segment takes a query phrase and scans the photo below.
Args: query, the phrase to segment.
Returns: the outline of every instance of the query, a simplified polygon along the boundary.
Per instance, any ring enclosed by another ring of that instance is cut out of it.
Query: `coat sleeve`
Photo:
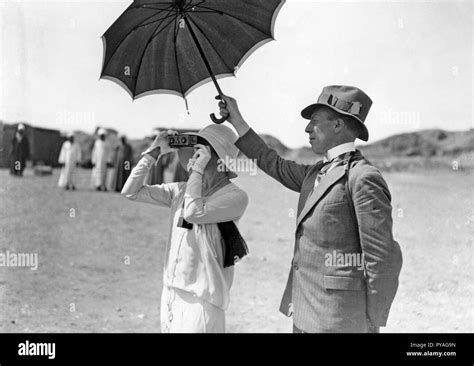
[[[269,148],[263,140],[251,129],[246,134],[239,138],[235,144],[249,159],[255,159],[257,164],[264,172],[272,177],[288,188],[296,192],[300,192],[303,181],[311,165],[307,165],[299,164],[293,161],[287,160],[280,157],[275,150]]]
[[[194,224],[208,224],[239,220],[243,215],[248,203],[248,196],[243,190],[230,190],[227,194],[214,197],[202,197],[202,176],[198,173],[192,172],[188,180],[184,197],[184,211],[183,215],[185,220]]]
[[[120,194],[128,199],[135,201],[153,204],[167,207],[171,207],[173,201],[179,193],[178,183],[174,183],[155,185],[150,185],[144,184],[147,175],[156,160],[152,157],[146,154],[132,171],[125,184]]]
[[[392,302],[398,289],[399,274],[402,266],[402,255],[399,245],[393,238],[392,225],[393,227],[392,215],[391,196],[387,185],[381,174],[375,168],[355,179],[352,195],[359,228],[360,243],[364,257],[367,289],[367,316],[373,326],[385,326]]]

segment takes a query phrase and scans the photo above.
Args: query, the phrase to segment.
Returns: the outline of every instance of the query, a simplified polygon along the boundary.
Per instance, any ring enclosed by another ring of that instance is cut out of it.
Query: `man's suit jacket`
[[[386,183],[381,174],[359,151],[355,151],[347,176],[344,166],[336,166],[327,173],[312,193],[316,177],[322,166],[321,161],[313,165],[303,165],[281,158],[274,150],[270,149],[254,131],[250,130],[236,142],[236,146],[250,159],[255,159],[262,170],[288,188],[300,193],[296,226],[294,255],[287,284],[279,310],[288,316],[293,315],[294,325],[305,332],[367,332],[370,325],[377,327],[386,325],[390,308],[398,287],[398,279],[402,263],[402,257],[399,245],[393,238],[391,196]],[[357,267],[356,257],[364,259],[365,268]],[[347,192],[346,179],[352,196]]]

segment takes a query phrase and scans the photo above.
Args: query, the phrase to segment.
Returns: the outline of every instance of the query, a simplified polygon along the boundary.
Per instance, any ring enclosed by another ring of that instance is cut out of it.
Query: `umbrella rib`
[[[189,5],[185,7],[185,11],[189,11],[187,10],[192,9],[197,6],[206,2],[206,0],[203,0],[196,4],[189,3]]]
[[[173,18],[172,20],[165,25],[160,31],[152,35],[152,39],[150,41],[154,39],[157,36],[171,24],[174,20]]]
[[[180,70],[179,67],[177,51],[177,47],[176,42],[179,31],[179,27],[177,23],[177,18],[175,18],[175,27],[177,30],[175,31],[174,42],[174,48],[175,60],[178,77],[179,85],[180,83],[181,92],[184,98],[184,92],[182,83]]]
[[[265,35],[268,36],[267,34],[258,28],[244,20],[243,20],[240,18],[227,12],[223,11],[213,8],[201,5],[196,5],[194,6],[199,7],[205,9],[210,10],[217,13],[222,15],[226,15],[239,21],[247,25]],[[188,14],[189,14],[193,12],[188,12]]]
[[[172,16],[174,16],[177,14],[175,13],[174,13],[170,15],[169,14],[170,11],[168,11],[168,15],[162,18],[157,19],[148,23],[142,24],[136,27],[137,28],[149,25],[157,22],[161,20],[162,21]]]
[[[202,30],[188,14],[188,17],[187,17],[196,27],[199,31],[201,33],[211,46],[212,48],[222,61],[226,67],[227,67],[231,70],[233,70],[234,69],[227,64],[227,63],[206,35]]]
[[[159,4],[155,4],[149,3],[151,4],[144,4],[140,6],[134,7],[137,8],[150,9],[163,11],[168,9],[174,5],[168,5],[164,8],[159,8],[151,6],[149,5],[157,5]],[[169,3],[165,3],[162,5],[171,4]]]
[[[169,17],[171,10],[168,13],[167,17],[163,18],[162,20],[155,29],[149,38],[145,46],[140,59],[137,70],[137,74],[134,85],[133,93],[135,94],[139,76],[140,71],[142,63],[143,60],[146,52],[149,46],[149,45],[155,37],[156,35],[155,33],[157,30],[163,23],[166,18]],[[164,29],[166,29],[173,20],[172,20],[166,24],[157,34],[161,33]]]
[[[203,10],[199,11],[199,10],[197,11],[192,11],[193,15],[195,13],[210,14],[214,14],[216,13],[215,11],[207,10]]]
[[[144,22],[150,19],[160,13],[161,11],[160,12],[156,12],[156,13],[146,18],[139,23],[133,28],[132,27],[132,31],[128,32],[113,51],[109,58],[108,62],[105,62],[105,58],[104,60],[104,64],[102,70],[102,71],[105,70],[108,65],[117,51],[125,40],[131,33],[134,29]],[[105,38],[106,40],[107,43],[107,38]],[[167,7],[170,8],[171,6]]]

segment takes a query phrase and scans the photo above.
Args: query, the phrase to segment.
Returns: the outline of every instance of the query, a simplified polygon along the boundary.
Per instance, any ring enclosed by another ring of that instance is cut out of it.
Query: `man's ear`
[[[335,120],[333,125],[335,133],[339,133],[340,132],[344,129],[345,123],[343,119],[341,118],[339,118]]]

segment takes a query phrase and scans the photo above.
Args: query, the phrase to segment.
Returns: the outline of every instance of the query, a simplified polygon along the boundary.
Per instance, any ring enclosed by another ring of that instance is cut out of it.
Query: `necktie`
[[[347,156],[347,154],[343,154],[334,158],[330,161],[328,161],[324,162],[323,166],[317,174],[313,188],[310,194],[311,195],[324,177],[330,170],[340,164]]]
[[[315,189],[319,184],[321,180],[326,174],[327,172],[330,168],[332,164],[333,163],[328,161],[326,162],[325,162],[320,170],[317,174],[314,187],[313,189]]]

